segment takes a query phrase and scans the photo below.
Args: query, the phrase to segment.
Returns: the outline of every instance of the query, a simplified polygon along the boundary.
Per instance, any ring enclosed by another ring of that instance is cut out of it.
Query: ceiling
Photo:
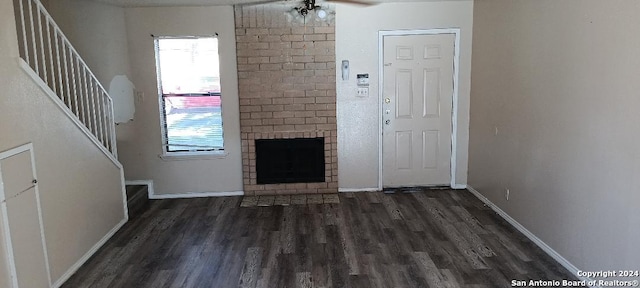
[[[271,2],[267,0],[84,0],[87,1],[95,1],[112,5],[126,7],[135,7],[158,6],[209,6],[224,5],[247,4],[255,3],[256,4]],[[358,0],[364,2],[378,3],[387,2],[418,2],[435,1],[433,0]],[[302,2],[302,0],[282,0],[278,3],[295,2],[293,3]]]
[[[200,6],[223,5],[246,4],[248,3],[265,2],[264,0],[92,0],[95,1],[113,5],[127,7],[134,7],[157,6]]]

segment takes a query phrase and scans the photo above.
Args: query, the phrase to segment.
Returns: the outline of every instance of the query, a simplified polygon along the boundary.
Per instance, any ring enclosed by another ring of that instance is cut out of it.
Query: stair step
[[[129,219],[132,219],[142,214],[148,207],[149,202],[148,193],[148,187],[145,185],[126,185],[127,199],[127,204],[129,215]]]
[[[141,192],[141,190],[145,190],[145,194],[146,192],[147,186],[145,185],[126,185],[126,189],[127,199],[131,199],[136,194]]]

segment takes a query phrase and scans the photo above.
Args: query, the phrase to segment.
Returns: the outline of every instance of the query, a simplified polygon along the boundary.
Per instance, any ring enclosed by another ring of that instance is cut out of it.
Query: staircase
[[[117,163],[117,153],[112,99],[82,59],[42,4],[37,0],[15,0],[14,5],[20,54],[22,65],[28,66],[44,83],[58,99],[58,104],[66,107],[65,111],[92,140],[113,161]]]
[[[55,95],[57,103],[76,124],[117,166],[122,167],[117,158],[117,153],[114,118],[113,113],[113,101],[106,91],[39,0],[14,0],[14,5],[20,56],[22,60],[21,65],[28,66],[26,70],[41,80],[43,84],[50,89],[50,95]],[[147,206],[148,202],[147,190],[146,186],[126,186],[129,217],[141,214]]]
[[[30,153],[13,161],[19,164],[9,165],[7,161],[0,162],[0,182],[21,181],[31,187],[23,192],[8,194],[0,183],[0,270],[0,287],[59,287],[105,244],[128,221],[123,168],[117,157],[113,103],[108,94],[41,3],[37,0],[9,0],[0,2],[0,85],[3,91],[0,97],[0,154],[21,147],[29,147]],[[23,181],[24,175],[34,175],[27,180]]]

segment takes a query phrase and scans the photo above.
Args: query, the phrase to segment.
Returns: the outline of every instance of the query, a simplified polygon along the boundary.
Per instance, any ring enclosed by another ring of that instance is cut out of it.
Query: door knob
[[[391,99],[390,101],[390,98],[385,98],[384,101],[386,103],[390,103]]]
[[[388,125],[390,125],[390,120],[385,120],[385,124]]]

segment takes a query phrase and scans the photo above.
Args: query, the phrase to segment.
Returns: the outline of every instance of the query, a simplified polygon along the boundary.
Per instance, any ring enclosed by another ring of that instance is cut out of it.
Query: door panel
[[[412,60],[413,58],[413,46],[406,46],[398,45],[396,48],[396,59],[401,60]]]
[[[396,118],[413,118],[413,97],[412,80],[413,76],[412,70],[404,69],[397,71],[396,76],[395,86],[397,102],[396,109]]]
[[[416,186],[449,185],[451,180],[451,126],[453,90],[453,65],[455,34],[450,34],[430,35],[385,36],[383,40],[384,73],[383,90],[383,187]]]
[[[39,209],[39,198],[34,170],[32,164],[32,154],[30,149],[20,149],[20,150],[5,156],[0,155],[0,196],[1,202],[0,209],[4,220],[2,224],[3,236],[2,240],[5,248],[5,259],[0,260],[10,264],[8,272],[12,279],[10,281],[12,286],[23,287],[50,287],[47,260],[42,232],[42,221]]]
[[[439,59],[441,54],[441,45],[437,44],[433,44],[435,45],[425,45],[424,48],[424,58],[427,59]]]
[[[422,136],[423,136],[422,145],[422,153],[423,157],[422,164],[423,169],[438,169],[438,156],[440,139],[439,135],[440,131],[423,131]]]
[[[36,194],[34,188],[30,188],[25,192],[14,198],[7,201],[7,212],[8,218],[16,270],[19,287],[48,287],[48,281],[44,253],[42,244],[39,217],[36,204]]]
[[[440,104],[441,106],[440,97],[440,93],[441,89],[439,85],[441,80],[440,79],[440,71],[439,67],[434,69],[424,69],[423,72],[423,101],[424,105],[423,110],[423,117],[436,118],[440,117]]]
[[[413,145],[412,136],[412,131],[396,131],[395,135],[396,140],[395,142],[397,149],[395,149],[396,169],[412,169],[412,143]]]
[[[10,199],[15,197],[19,193],[25,189],[32,186],[32,180],[34,179],[32,175],[31,159],[29,151],[25,151],[4,159],[0,159],[0,167],[5,167],[2,170],[2,183],[4,187],[5,199]]]

